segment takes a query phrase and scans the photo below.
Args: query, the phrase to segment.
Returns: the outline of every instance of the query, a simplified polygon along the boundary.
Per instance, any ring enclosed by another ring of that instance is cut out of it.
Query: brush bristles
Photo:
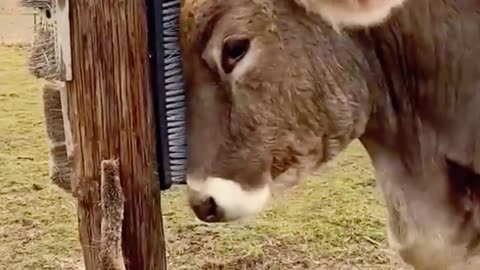
[[[39,27],[35,32],[34,42],[30,52],[30,56],[27,64],[31,73],[35,76],[43,78],[47,80],[54,80],[58,79],[58,65],[56,57],[55,46],[55,34],[53,29],[48,27]]]
[[[164,62],[164,70],[166,99],[167,130],[168,134],[169,152],[170,170],[173,184],[185,184],[187,161],[187,153],[185,119],[185,96],[184,87],[181,64],[180,48],[178,42],[178,17],[180,13],[180,0],[166,1],[162,2],[163,28]]]
[[[50,0],[19,0],[19,5],[24,6],[22,7],[33,8],[44,9],[48,9],[52,7],[52,1]]]
[[[126,270],[122,249],[122,226],[124,215],[124,208],[125,196],[123,193],[120,179],[119,164],[119,160],[104,160],[101,164],[101,208],[102,212],[101,229],[100,254],[100,269],[109,270]]]
[[[49,176],[53,184],[54,184],[61,188],[65,191],[71,193],[72,190],[71,185],[71,160],[68,158],[67,153],[66,145],[64,142],[59,144],[54,145],[50,144],[49,155]]]
[[[49,175],[52,182],[61,188],[68,192],[71,192],[71,185],[70,176],[71,172],[70,161],[67,154],[67,149],[65,139],[65,132],[62,109],[61,96],[60,90],[64,86],[60,83],[56,83],[47,83],[43,89],[43,102],[45,125],[48,140],[49,154]]]
[[[37,9],[41,14],[35,26],[34,40],[30,51],[30,55],[27,63],[29,70],[34,76],[48,80],[55,80],[59,78],[59,70],[56,52],[56,40],[55,27],[53,22],[51,22],[51,17],[54,12],[54,0],[19,0],[19,4],[24,7]]]
[[[62,107],[60,90],[63,84],[50,82],[44,86],[43,91],[43,104],[47,137],[51,140],[55,142],[65,142],[65,131],[64,127]]]

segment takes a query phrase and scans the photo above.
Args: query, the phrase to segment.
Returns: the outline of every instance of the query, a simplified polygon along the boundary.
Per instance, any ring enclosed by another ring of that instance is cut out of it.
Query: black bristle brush
[[[146,0],[148,9],[149,39],[152,76],[152,87],[155,101],[157,125],[157,151],[158,155],[160,185],[162,190],[168,189],[173,185],[186,183],[187,150],[186,139],[185,110],[185,96],[178,33],[178,22],[182,0]]]

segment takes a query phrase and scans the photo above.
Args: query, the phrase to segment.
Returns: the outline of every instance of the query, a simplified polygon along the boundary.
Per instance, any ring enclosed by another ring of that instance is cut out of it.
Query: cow
[[[200,220],[210,223],[219,222],[227,223],[254,216],[264,209],[273,193],[295,185],[333,159],[353,141],[358,139],[364,146],[372,162],[388,213],[387,237],[391,247],[409,264],[417,270],[480,270],[480,0],[184,0],[180,18],[180,41],[186,90],[186,108],[188,153],[187,192],[191,209]]]

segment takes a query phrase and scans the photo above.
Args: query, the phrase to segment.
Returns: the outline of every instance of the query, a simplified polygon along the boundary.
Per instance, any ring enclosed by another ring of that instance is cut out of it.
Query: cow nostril
[[[190,204],[194,212],[199,219],[205,222],[213,223],[214,222],[222,222],[224,218],[224,212],[222,208],[218,205],[216,200],[211,196],[202,196],[197,193],[193,192],[190,195]]]
[[[216,203],[213,197],[210,197],[207,201],[207,219],[214,219],[217,217],[218,213],[218,208]]]

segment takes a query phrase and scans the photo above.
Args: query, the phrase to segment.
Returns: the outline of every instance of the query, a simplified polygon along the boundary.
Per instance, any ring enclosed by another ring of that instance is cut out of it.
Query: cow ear
[[[336,29],[342,28],[361,27],[366,27],[380,24],[386,20],[395,8],[399,7],[408,0],[294,0],[300,5],[304,7],[309,13],[315,13],[319,15]]]

